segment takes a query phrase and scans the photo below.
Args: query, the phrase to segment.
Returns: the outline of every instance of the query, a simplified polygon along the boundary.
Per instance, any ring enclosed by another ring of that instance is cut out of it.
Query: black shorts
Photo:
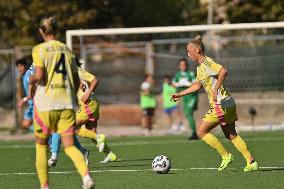
[[[143,116],[154,116],[154,110],[156,109],[152,108],[145,108],[145,110],[144,108],[142,112]]]

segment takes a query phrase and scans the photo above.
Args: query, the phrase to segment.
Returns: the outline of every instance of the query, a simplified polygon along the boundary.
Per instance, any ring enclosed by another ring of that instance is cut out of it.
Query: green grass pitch
[[[161,189],[222,189],[226,188],[235,189],[251,189],[284,188],[284,131],[278,131],[275,132],[241,133],[255,157],[261,167],[260,171],[249,173],[243,173],[243,169],[245,162],[241,155],[236,150],[231,143],[225,140],[224,136],[218,134],[218,137],[229,151],[236,156],[234,161],[225,172],[220,173],[215,169],[207,169],[210,168],[217,168],[221,161],[219,155],[202,141],[189,142],[185,136],[140,137],[128,137],[112,138],[108,140],[111,148],[121,159],[121,161],[105,164],[100,164],[99,161],[103,159],[103,155],[97,152],[95,147],[87,140],[81,140],[84,145],[91,151],[89,168],[98,188],[96,189]],[[35,170],[34,162],[35,158],[34,142],[0,142],[0,189],[40,189]],[[50,173],[49,176],[51,189],[77,189],[81,188],[81,178],[66,155],[61,151],[57,166],[49,169]],[[173,171],[172,169],[169,174],[157,174],[151,170],[151,163],[155,156],[163,154],[167,156],[171,159]]]

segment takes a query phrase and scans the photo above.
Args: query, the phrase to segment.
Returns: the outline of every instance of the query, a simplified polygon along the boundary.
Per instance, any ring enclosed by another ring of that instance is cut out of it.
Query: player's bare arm
[[[223,83],[225,79],[226,75],[228,72],[228,70],[223,67],[222,66],[217,76],[217,82],[215,87],[213,91],[213,99],[215,103],[217,100],[217,98],[218,90]]]
[[[92,93],[96,88],[99,82],[98,79],[94,78],[91,82],[88,90],[86,91],[85,92],[81,99],[82,102],[86,103],[89,99]]]
[[[202,86],[200,82],[198,81],[197,81],[194,83],[188,88],[184,90],[179,93],[173,94],[171,98],[171,100],[176,101],[178,101],[181,97],[186,95],[197,91],[200,90],[200,89]]]
[[[36,66],[35,67],[34,75],[31,75],[29,81],[29,82],[31,85],[35,85],[39,83],[43,80],[44,73],[43,72],[43,68]]]

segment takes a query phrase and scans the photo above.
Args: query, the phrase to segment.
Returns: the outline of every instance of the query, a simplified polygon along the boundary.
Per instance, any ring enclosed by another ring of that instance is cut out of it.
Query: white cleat
[[[93,178],[87,177],[89,178],[84,178],[83,181],[82,189],[94,189],[95,188],[95,184],[93,180],[91,179]]]
[[[117,156],[112,152],[111,151],[103,161],[100,161],[100,163],[105,163],[112,162],[117,160]]]

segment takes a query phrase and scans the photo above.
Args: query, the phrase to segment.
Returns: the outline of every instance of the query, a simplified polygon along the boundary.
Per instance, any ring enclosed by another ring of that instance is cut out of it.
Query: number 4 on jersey
[[[66,78],[66,73],[67,75],[65,64],[65,55],[62,53],[59,60],[56,64],[55,68],[55,72],[59,74],[63,74],[64,81]]]

